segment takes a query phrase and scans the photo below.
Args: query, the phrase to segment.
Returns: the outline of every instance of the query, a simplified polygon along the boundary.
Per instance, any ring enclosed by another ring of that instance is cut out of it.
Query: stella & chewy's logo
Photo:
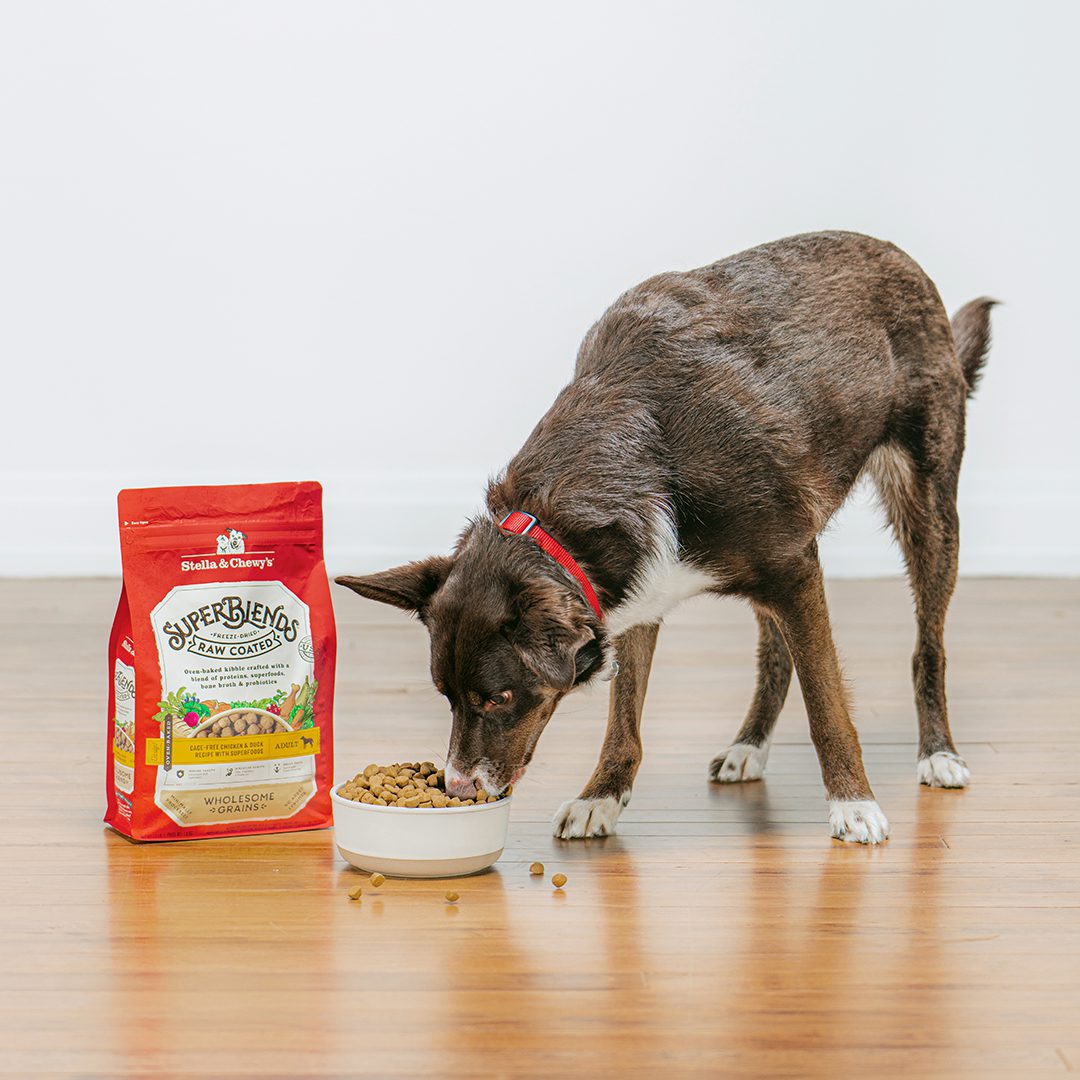
[[[300,620],[292,616],[284,605],[271,606],[235,595],[226,595],[164,623],[161,628],[169,648],[178,652],[183,650],[199,656],[227,659],[240,659],[267,654],[285,643],[296,642],[300,628]]]
[[[248,552],[246,548],[247,534],[234,528],[229,527],[216,536],[216,550],[200,554],[181,555],[181,572],[233,569],[254,569],[263,570],[272,568],[274,564],[273,550]]]
[[[246,534],[231,528],[217,536],[217,554],[232,554],[243,553],[245,549]]]

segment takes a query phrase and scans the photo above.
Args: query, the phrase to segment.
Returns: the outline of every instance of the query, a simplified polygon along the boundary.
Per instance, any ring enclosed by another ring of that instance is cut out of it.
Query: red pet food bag
[[[312,482],[238,486],[161,488],[121,491],[118,502],[124,582],[110,640],[106,824],[137,840],[175,840],[320,828],[331,824],[332,714],[336,637],[322,546],[321,485]]]

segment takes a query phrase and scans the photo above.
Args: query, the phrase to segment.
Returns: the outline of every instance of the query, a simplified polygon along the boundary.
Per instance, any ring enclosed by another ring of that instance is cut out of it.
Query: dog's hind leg
[[[615,831],[615,825],[622,810],[629,802],[632,785],[642,757],[640,726],[644,701],[659,628],[659,623],[635,626],[619,636],[615,643],[619,672],[611,683],[608,724],[598,764],[580,796],[563,804],[553,818],[553,833],[557,838],[574,839],[609,835]]]
[[[956,502],[957,479],[963,442],[963,401],[951,413],[920,425],[907,449],[891,443],[875,451],[868,465],[905,558],[916,607],[917,641],[912,663],[913,680],[919,727],[918,778],[922,784],[937,787],[960,788],[967,786],[971,775],[953,742],[948,721],[945,680],[946,660],[943,636],[946,613],[956,581],[959,529]]]
[[[775,620],[763,612],[756,611],[759,632],[757,655],[757,680],[755,693],[746,718],[733,743],[709,764],[709,779],[715,782],[736,782],[757,780],[762,777],[768,757],[772,732],[788,693],[792,671],[791,655]]]

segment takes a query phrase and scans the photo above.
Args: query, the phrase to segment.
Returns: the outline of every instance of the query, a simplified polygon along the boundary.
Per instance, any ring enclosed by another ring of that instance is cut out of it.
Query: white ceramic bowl
[[[365,804],[341,797],[335,787],[331,793],[334,812],[335,842],[342,857],[357,868],[390,876],[421,878],[455,877],[476,873],[492,865],[502,854],[508,827],[511,797],[472,806],[423,809]]]

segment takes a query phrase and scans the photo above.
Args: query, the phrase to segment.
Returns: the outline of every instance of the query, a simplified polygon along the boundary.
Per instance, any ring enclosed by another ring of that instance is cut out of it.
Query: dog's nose
[[[462,773],[451,763],[447,762],[444,775],[447,792],[452,796],[460,798],[470,798],[476,794],[474,783],[470,778]]]

